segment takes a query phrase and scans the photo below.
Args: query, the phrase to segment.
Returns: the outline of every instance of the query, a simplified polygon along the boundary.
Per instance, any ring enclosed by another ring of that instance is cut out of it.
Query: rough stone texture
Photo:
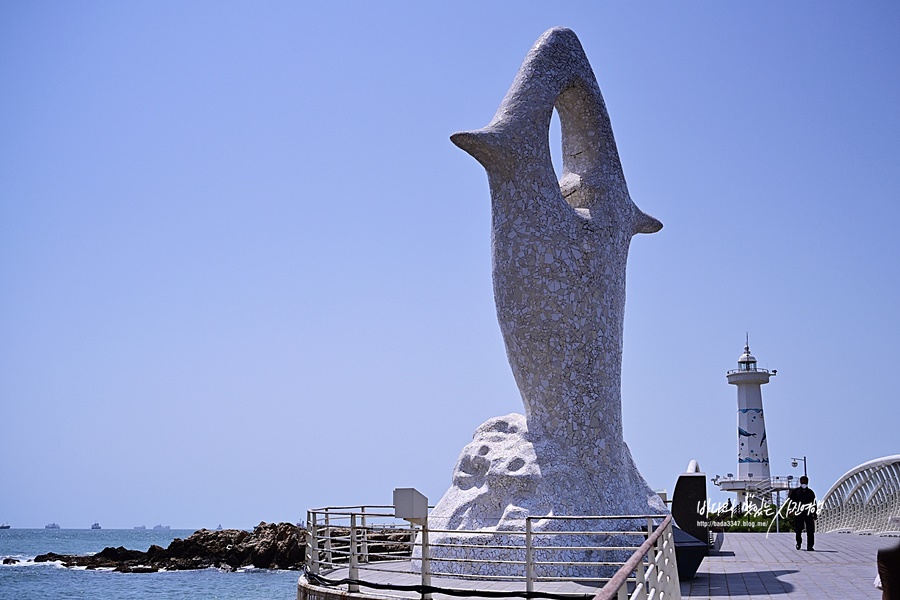
[[[637,470],[622,434],[620,385],[627,253],[633,234],[657,232],[663,225],[637,208],[629,196],[602,94],[580,43],[572,31],[557,27],[544,33],[530,51],[491,123],[481,130],[453,134],[450,140],[477,159],[487,171],[492,202],[492,269],[498,319],[512,370],[524,403],[525,414],[494,418],[479,427],[471,444],[464,449],[454,469],[453,484],[430,514],[431,529],[522,530],[525,516],[647,514],[666,510]],[[548,131],[554,105],[561,117],[564,174],[558,183],[551,163]],[[513,574],[509,566],[493,563],[459,563],[462,572],[496,575]],[[534,523],[536,531],[584,526],[545,520]],[[434,558],[462,557],[465,552],[459,548],[434,547]],[[516,549],[477,558],[522,560],[522,553]],[[434,543],[467,541],[461,534],[431,535]],[[573,536],[564,544],[554,538],[553,545],[583,545]],[[434,564],[442,572],[455,567],[444,561]],[[569,560],[585,560],[583,553],[571,552]],[[521,536],[512,536],[508,543],[522,545]]]

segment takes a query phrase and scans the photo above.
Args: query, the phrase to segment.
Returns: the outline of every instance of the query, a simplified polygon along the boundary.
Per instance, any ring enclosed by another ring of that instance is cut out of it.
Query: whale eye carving
[[[520,457],[513,458],[508,464],[508,469],[512,472],[520,470],[525,464],[525,460]]]

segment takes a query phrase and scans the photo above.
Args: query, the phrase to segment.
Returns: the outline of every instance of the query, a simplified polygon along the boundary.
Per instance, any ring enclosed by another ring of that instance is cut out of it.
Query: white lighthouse
[[[750,352],[748,340],[743,353],[738,360],[738,368],[727,372],[727,383],[737,386],[738,398],[737,426],[738,450],[737,476],[718,479],[717,483],[722,491],[737,492],[739,504],[748,501],[756,504],[767,499],[763,496],[768,493],[770,499],[772,488],[770,477],[770,469],[761,388],[776,372],[758,368],[756,359]]]

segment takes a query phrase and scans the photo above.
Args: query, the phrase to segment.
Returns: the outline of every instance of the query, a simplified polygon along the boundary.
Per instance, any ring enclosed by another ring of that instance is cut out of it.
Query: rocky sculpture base
[[[606,448],[618,457],[615,465],[598,465],[585,461],[576,448],[530,432],[525,417],[516,413],[488,420],[476,430],[472,442],[463,449],[454,469],[452,485],[429,515],[430,554],[435,572],[490,576],[523,576],[523,564],[507,564],[503,561],[524,562],[526,517],[657,514],[666,512],[665,505],[641,477],[624,442],[618,448]],[[634,546],[634,539],[621,536],[539,535],[549,531],[567,531],[641,529],[647,522],[621,521],[569,521],[550,519],[532,519],[534,548],[545,546]],[[550,553],[536,550],[535,561],[595,562],[624,560],[629,554],[583,550],[575,550]],[[534,575],[585,577],[609,576],[596,567],[573,565],[539,566]],[[463,548],[470,544],[514,547],[505,549]],[[482,533],[438,533],[433,530],[457,530]],[[462,562],[473,559],[491,562]]]

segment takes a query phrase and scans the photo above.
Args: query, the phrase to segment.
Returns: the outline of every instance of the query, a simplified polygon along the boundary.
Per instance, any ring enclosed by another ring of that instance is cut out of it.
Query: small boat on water
[[[9,529],[12,527],[7,523],[2,523],[4,524],[0,524],[0,529]]]
[[[145,530],[147,529],[145,525],[139,525],[141,526],[136,526],[132,528],[135,530]]]
[[[221,531],[223,530],[223,526],[220,524],[219,523],[215,531]]]
[[[91,529],[93,530],[97,530],[102,529],[99,523],[100,522],[95,522],[91,525]]]
[[[153,527],[154,530],[167,530],[171,529],[169,525],[164,525],[158,524]]]
[[[60,529],[60,527],[57,523],[53,522],[52,522],[49,524],[45,525],[45,529]]]

